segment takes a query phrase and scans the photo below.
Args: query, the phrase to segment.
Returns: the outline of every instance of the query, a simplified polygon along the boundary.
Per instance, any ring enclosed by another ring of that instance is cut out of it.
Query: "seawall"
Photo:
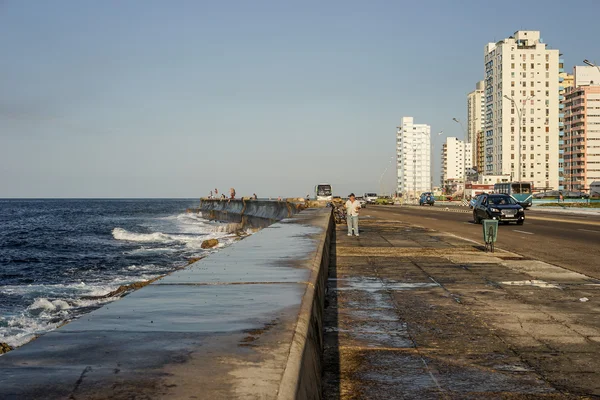
[[[234,399],[238,398],[291,399],[321,398],[322,341],[322,321],[330,243],[333,232],[330,209],[308,209],[276,223],[233,245],[78,319],[22,347],[0,357],[0,398],[13,399],[186,398]],[[288,204],[264,204],[270,216],[288,211]],[[229,202],[229,206],[216,211],[239,211],[239,203]],[[260,216],[260,204],[245,209]],[[220,208],[225,204],[212,201],[206,207]]]
[[[231,223],[228,229],[231,231],[242,230],[248,228],[263,228],[285,218],[291,217],[305,208],[305,204],[300,202],[244,199],[201,199],[198,208],[188,209],[188,212],[200,213],[204,218],[212,220],[226,221]]]

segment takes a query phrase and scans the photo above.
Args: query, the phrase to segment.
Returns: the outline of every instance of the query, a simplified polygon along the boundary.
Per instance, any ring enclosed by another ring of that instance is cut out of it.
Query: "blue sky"
[[[335,193],[379,191],[379,180],[395,150],[395,129],[402,116],[414,116],[417,123],[429,123],[434,133],[443,130],[448,137],[464,135],[452,118],[466,119],[466,95],[482,77],[484,44],[502,39],[519,29],[540,30],[546,44],[563,52],[567,70],[585,58],[600,61],[600,32],[597,27],[600,1],[584,0],[572,4],[558,1],[506,1],[493,3],[480,1],[214,1],[59,1],[47,2],[0,0],[0,197],[199,197],[216,186],[223,190],[234,185],[240,195],[278,196],[307,195],[319,181],[333,183]],[[436,137],[434,183],[439,181],[439,152],[443,137]],[[383,176],[384,189],[391,190],[396,179],[393,167]]]

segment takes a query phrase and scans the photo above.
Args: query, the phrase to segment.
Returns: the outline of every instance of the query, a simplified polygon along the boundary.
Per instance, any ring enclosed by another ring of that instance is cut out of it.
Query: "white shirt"
[[[359,216],[358,211],[361,207],[360,202],[355,199],[353,203],[349,200],[345,203],[345,207],[349,216]]]

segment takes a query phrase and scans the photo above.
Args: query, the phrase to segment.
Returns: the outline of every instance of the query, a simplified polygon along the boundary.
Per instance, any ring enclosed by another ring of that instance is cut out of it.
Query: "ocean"
[[[123,285],[151,279],[186,265],[191,259],[203,256],[237,240],[237,235],[227,232],[227,225],[204,219],[196,214],[186,213],[186,208],[198,206],[198,200],[164,199],[62,199],[34,200],[0,199],[0,340],[16,348],[36,337],[117,298],[92,298],[105,295]],[[208,250],[201,249],[202,241],[211,238],[219,239],[218,247]]]

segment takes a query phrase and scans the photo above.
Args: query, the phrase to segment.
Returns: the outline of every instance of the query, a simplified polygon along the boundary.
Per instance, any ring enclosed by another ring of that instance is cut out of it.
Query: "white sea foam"
[[[37,298],[28,308],[28,310],[32,310],[41,309],[49,311],[66,310],[72,308],[66,301],[58,299],[52,301],[45,298]]]
[[[158,232],[148,234],[136,233],[131,232],[119,227],[117,227],[112,230],[112,234],[114,238],[118,240],[122,240],[138,242],[170,242],[174,241],[169,237],[171,236]]]

